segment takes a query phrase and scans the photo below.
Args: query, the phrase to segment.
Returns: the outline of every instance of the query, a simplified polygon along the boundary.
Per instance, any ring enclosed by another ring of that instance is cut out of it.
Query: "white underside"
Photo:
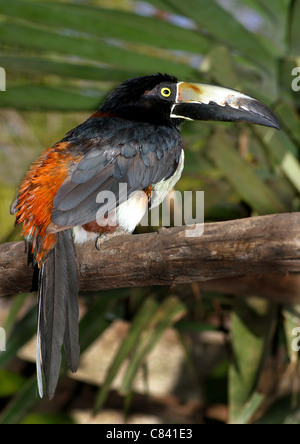
[[[139,191],[134,193],[132,197],[129,197],[129,199],[118,207],[117,212],[117,223],[119,227],[123,228],[126,232],[132,233],[143,217],[147,210],[148,202],[148,196],[143,191]]]
[[[180,179],[184,168],[184,164],[185,154],[182,149],[178,167],[174,175],[170,179],[162,181],[153,186],[153,194],[151,204],[151,209],[152,209],[160,205],[172,190]]]
[[[91,233],[86,231],[83,227],[79,226],[75,227],[73,229],[74,242],[77,244],[83,244],[92,241],[96,240],[99,235],[100,234],[95,233]]]
[[[148,196],[142,191],[137,191],[125,202],[120,205],[117,210],[116,224],[125,231],[129,233],[132,233],[140,222],[148,210]],[[151,209],[152,209],[160,205],[174,187],[181,177],[184,166],[184,151],[182,150],[178,167],[176,172],[170,179],[161,181],[152,187]],[[83,243],[94,240],[100,235],[97,233],[89,233],[81,227],[74,227],[74,238],[76,243]]]

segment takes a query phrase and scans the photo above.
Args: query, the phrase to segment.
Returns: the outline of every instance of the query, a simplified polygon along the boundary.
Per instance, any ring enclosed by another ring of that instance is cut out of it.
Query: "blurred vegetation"
[[[219,221],[280,212],[299,211],[300,173],[300,130],[299,119],[300,93],[292,90],[292,69],[300,64],[300,0],[149,0],[145,2],[130,0],[83,0],[75,1],[0,0],[0,64],[7,71],[7,91],[0,94],[0,242],[19,240],[19,230],[14,231],[14,221],[8,212],[16,188],[30,164],[42,150],[53,144],[96,109],[109,90],[126,78],[156,72],[168,72],[182,80],[217,84],[241,90],[267,103],[280,116],[282,132],[245,125],[202,123],[186,123],[183,134],[186,151],[186,164],[183,178],[178,185],[179,190],[205,190],[205,221]],[[139,369],[143,370],[147,387],[147,356],[157,345],[167,328],[174,327],[186,356],[187,372],[182,376],[192,380],[196,397],[205,406],[224,405],[230,423],[300,423],[298,355],[290,349],[292,329],[300,324],[300,307],[277,306],[254,298],[240,303],[229,295],[200,293],[198,286],[179,286],[168,289],[138,289],[82,295],[81,348],[83,353],[120,318],[130,323],[129,333],[116,353],[98,396],[93,388],[95,408],[104,407],[112,383],[122,366],[127,363],[119,389],[124,401],[124,412],[129,415],[134,393],[134,379]],[[34,297],[23,294],[10,301],[0,300],[0,325],[5,327],[8,334],[7,352],[0,355],[0,423],[69,423],[73,391],[66,392],[54,413],[47,412],[37,397],[34,366],[15,359],[19,351],[34,335],[36,328],[36,311]],[[203,380],[198,373],[205,362],[197,362],[196,349],[200,332],[224,332],[227,353],[219,355]],[[195,422],[209,422],[205,409],[194,418]]]

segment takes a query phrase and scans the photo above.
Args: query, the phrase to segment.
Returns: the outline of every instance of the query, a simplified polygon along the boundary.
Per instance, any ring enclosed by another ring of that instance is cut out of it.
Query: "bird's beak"
[[[177,95],[176,102],[172,109],[172,118],[178,118],[188,120],[195,120],[235,122],[247,122],[274,128],[280,129],[280,125],[279,121],[272,111],[265,105],[261,102],[240,92],[233,90],[220,87],[202,84],[182,83],[178,83],[177,88]]]

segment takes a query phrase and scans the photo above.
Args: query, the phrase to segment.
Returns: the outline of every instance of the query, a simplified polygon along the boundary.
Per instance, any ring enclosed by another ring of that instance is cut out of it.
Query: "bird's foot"
[[[114,233],[107,233],[103,234],[96,239],[96,249],[101,252],[101,248],[104,243],[117,236],[126,236],[132,234],[127,231],[119,227],[118,227]]]

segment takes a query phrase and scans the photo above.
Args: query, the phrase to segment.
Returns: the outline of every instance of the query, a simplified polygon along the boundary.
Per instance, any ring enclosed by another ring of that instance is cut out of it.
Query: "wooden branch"
[[[162,228],[156,233],[113,238],[102,246],[101,252],[96,251],[94,243],[87,244],[78,248],[77,256],[80,273],[80,287],[82,291],[95,291],[139,286],[185,284],[200,281],[204,290],[226,293],[262,296],[282,302],[300,303],[300,273],[300,248],[300,213],[267,216],[219,223],[206,224],[202,237],[188,237],[197,234],[195,227],[184,227],[168,229]],[[0,296],[31,291],[33,272],[32,267],[27,265],[27,259],[24,242],[0,245]]]

